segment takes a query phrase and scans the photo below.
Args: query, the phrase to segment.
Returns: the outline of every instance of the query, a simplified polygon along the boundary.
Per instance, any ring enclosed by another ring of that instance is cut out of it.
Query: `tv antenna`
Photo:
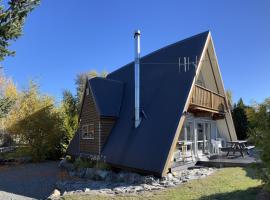
[[[183,57],[183,63],[180,62],[182,61],[180,56],[178,62],[179,68],[179,72],[181,72],[181,66],[183,66],[184,70],[184,72],[186,72],[190,70],[190,65],[192,65],[196,68],[194,69],[197,69],[198,61],[197,57],[196,55],[195,61],[191,62],[190,61],[190,57]]]

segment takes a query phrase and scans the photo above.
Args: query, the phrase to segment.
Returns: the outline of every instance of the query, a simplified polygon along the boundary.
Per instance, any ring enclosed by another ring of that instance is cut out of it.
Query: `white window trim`
[[[95,130],[94,123],[89,123],[91,124],[82,125],[82,129],[81,136],[82,134],[82,139],[88,140],[92,140],[95,139],[94,134],[95,134]],[[90,128],[92,125],[94,129],[92,134],[90,132]],[[86,127],[87,132],[85,133],[89,136],[85,136],[83,131],[85,128]],[[92,137],[90,136],[92,135]]]

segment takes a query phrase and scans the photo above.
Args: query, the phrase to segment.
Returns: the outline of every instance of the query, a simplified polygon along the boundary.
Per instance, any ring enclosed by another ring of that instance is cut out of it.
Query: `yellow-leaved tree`
[[[60,111],[55,105],[54,99],[50,96],[43,94],[40,92],[38,84],[32,81],[30,81],[28,88],[23,90],[18,93],[16,101],[14,106],[5,119],[5,125],[9,133],[16,135],[20,138],[20,141],[29,147],[31,155],[34,161],[39,161],[47,159],[56,159],[60,157],[64,154],[65,148],[68,141],[66,135],[66,133],[63,127],[63,120],[62,115]]]

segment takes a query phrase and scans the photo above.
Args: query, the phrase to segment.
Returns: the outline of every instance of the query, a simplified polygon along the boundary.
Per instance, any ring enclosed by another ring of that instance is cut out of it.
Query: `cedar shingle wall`
[[[80,128],[80,134],[82,131],[82,127],[83,125],[87,125],[93,122],[95,126],[95,130],[94,139],[82,139],[82,137],[80,137],[80,153],[99,154],[99,152],[102,148],[112,129],[115,123],[115,118],[102,118],[100,119],[91,91],[90,90],[89,95],[84,95],[84,101],[82,107],[79,130]],[[99,127],[100,129],[100,140],[101,138],[100,144],[99,142]],[[99,120],[100,122],[100,127],[99,124]],[[87,87],[89,87],[88,85],[87,83]]]
[[[101,118],[101,144],[102,148],[108,138],[109,134],[110,134],[113,127],[116,121],[116,119],[114,118]]]
[[[85,92],[85,94],[83,104],[82,106],[80,126],[80,134],[82,131],[82,127],[83,125],[87,125],[91,123],[94,123],[95,127],[95,130],[94,139],[82,139],[82,137],[80,137],[80,152],[83,153],[89,153],[98,154],[99,152],[99,122],[99,118],[98,114],[92,95],[91,90],[87,96]],[[89,88],[89,86],[87,83],[87,88]]]

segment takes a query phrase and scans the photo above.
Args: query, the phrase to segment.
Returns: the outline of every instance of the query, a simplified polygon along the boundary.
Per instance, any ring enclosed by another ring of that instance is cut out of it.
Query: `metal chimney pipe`
[[[134,33],[135,49],[135,54],[134,67],[135,91],[135,127],[136,129],[139,125],[141,121],[140,112],[140,30],[136,30]]]

